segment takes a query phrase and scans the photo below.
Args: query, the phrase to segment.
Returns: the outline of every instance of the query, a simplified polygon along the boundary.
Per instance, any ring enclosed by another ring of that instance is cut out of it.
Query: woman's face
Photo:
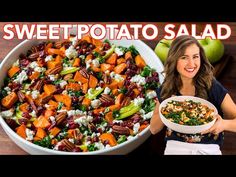
[[[200,67],[200,51],[199,47],[195,44],[191,44],[193,45],[188,46],[185,51],[184,55],[179,58],[177,62],[177,70],[182,78],[184,78],[193,79],[194,77],[197,73]]]

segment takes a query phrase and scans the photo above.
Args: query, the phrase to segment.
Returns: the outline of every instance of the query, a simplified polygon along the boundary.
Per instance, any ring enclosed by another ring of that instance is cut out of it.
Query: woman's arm
[[[159,105],[160,105],[159,101],[157,101],[155,109],[152,117],[150,123],[150,130],[152,134],[155,134],[159,132],[163,129],[164,125],[161,120],[159,116]]]
[[[226,120],[227,119],[222,120],[224,121],[224,130],[227,131],[236,132],[236,105],[229,94],[226,94],[226,95],[221,105],[221,107],[225,117],[228,119]]]
[[[201,133],[203,134],[208,133],[212,133],[217,134],[223,131],[227,131],[236,132],[236,106],[234,102],[230,96],[231,95],[227,94],[226,95],[221,105],[221,108],[224,114],[224,116],[228,119],[222,119],[221,116],[218,115],[216,123],[208,130]]]

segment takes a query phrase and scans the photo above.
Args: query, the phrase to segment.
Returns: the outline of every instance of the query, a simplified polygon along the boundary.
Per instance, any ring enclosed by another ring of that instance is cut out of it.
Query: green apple
[[[158,44],[156,46],[154,50],[156,54],[161,60],[163,63],[166,61],[170,46],[172,42],[172,40],[171,40],[164,39],[160,40]]]
[[[206,39],[198,40],[201,45],[203,48],[205,52],[206,56],[210,62],[211,64],[215,63],[220,60],[224,53],[224,47],[223,43],[219,40],[215,39],[212,39],[209,37],[204,38]]]

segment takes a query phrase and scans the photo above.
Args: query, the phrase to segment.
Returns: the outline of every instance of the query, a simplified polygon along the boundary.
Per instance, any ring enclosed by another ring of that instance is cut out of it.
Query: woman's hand
[[[204,134],[211,133],[215,134],[215,135],[220,133],[225,130],[225,120],[218,114],[216,117],[216,121],[214,125],[209,129],[205,131],[204,131],[200,134]]]

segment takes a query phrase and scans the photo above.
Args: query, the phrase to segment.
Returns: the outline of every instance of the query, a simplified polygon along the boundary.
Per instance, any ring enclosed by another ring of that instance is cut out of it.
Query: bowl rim
[[[5,131],[11,135],[17,140],[24,144],[28,145],[28,147],[33,148],[37,150],[51,154],[64,155],[102,155],[102,154],[111,152],[116,150],[123,146],[125,147],[126,145],[131,144],[135,141],[140,137],[143,136],[148,133],[150,134],[150,124],[142,131],[138,133],[130,139],[122,143],[112,147],[106,148],[100,150],[84,152],[72,152],[60,151],[40,146],[26,140],[19,136],[15,131],[10,128],[2,116],[0,114],[0,123],[4,130]],[[4,65],[8,62],[10,56],[18,49],[27,43],[33,41],[48,41],[46,40],[39,40],[35,38],[35,35],[34,38],[30,39],[26,39],[21,42],[14,47],[4,58],[0,64],[0,71]],[[137,43],[139,43],[140,47],[144,48],[149,51],[152,55],[156,57],[157,61],[156,61],[162,72],[164,68],[164,66],[160,59],[159,58],[151,48],[151,47],[146,44],[141,40],[137,39],[139,40],[131,40],[129,41],[134,41]],[[21,147],[23,149],[19,144],[14,141],[13,141],[16,145]],[[56,40],[49,40],[52,41],[58,41]],[[160,74],[161,76],[161,72],[157,72]],[[110,40],[113,41],[117,41],[115,40]],[[136,148],[139,146],[135,147]]]
[[[168,119],[161,113],[161,109],[164,105],[164,103],[168,103],[166,102],[174,100],[177,98],[177,99],[179,98],[184,100],[188,100],[193,99],[194,102],[194,99],[198,99],[197,100],[206,102],[211,106],[213,106],[210,108],[214,109],[215,114],[213,115],[217,115],[218,113],[218,111],[216,107],[210,102],[209,101],[199,97],[193,96],[186,96],[180,95],[182,96],[174,96],[166,99],[161,102],[159,106],[159,114],[161,119],[165,119],[169,123],[176,126],[180,127],[181,125],[181,127],[190,128],[199,128],[207,126],[210,124],[211,124],[216,121],[216,119],[214,116],[213,120],[205,124],[199,125],[183,125],[173,122]]]

